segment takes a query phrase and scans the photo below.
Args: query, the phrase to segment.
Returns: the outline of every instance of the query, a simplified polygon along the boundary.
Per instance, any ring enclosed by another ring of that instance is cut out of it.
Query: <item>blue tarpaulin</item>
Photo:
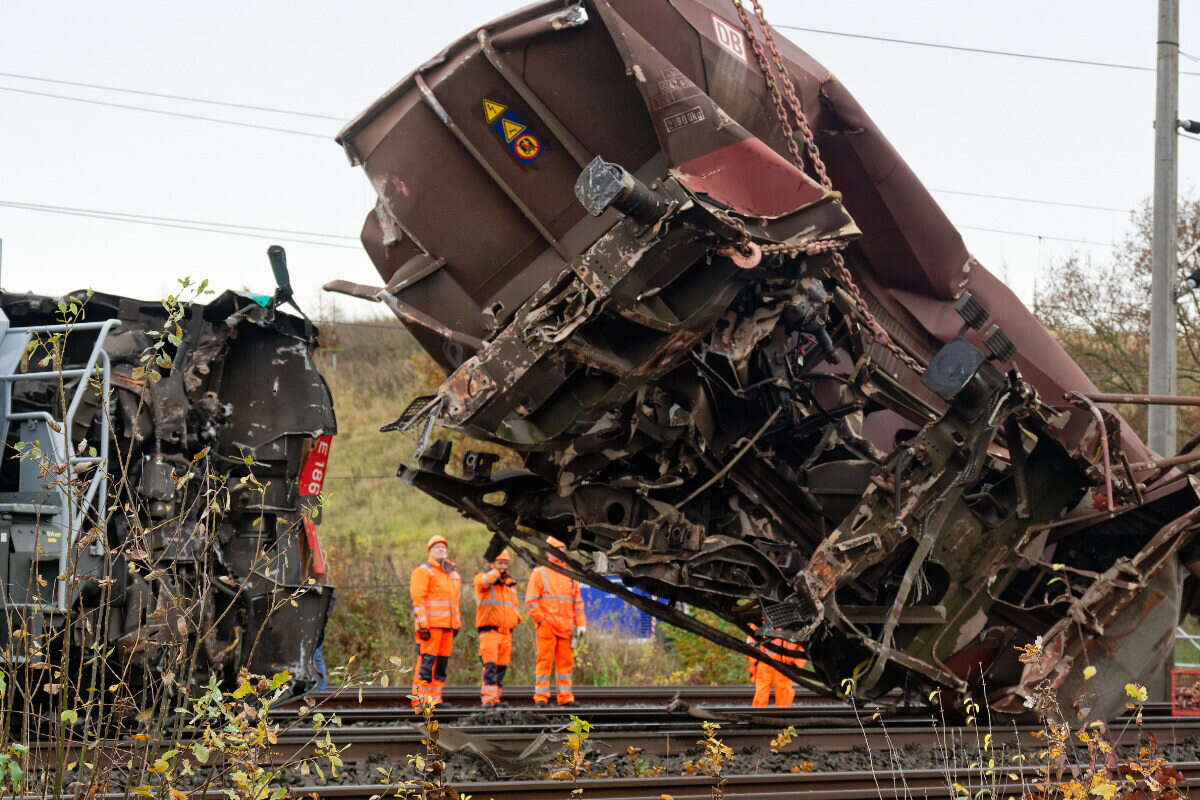
[[[645,639],[653,636],[655,628],[655,620],[653,616],[630,605],[618,597],[590,586],[582,585],[581,589],[589,630],[604,631],[623,634],[632,638]],[[649,596],[635,588],[634,593]],[[611,582],[620,584],[619,580],[610,577]]]

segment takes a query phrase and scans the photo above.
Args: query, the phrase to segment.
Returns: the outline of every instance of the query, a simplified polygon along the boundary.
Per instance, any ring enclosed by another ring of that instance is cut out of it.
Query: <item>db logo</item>
[[[745,40],[742,32],[723,19],[714,14],[712,18],[715,34],[718,44],[743,62],[746,62],[746,49]]]

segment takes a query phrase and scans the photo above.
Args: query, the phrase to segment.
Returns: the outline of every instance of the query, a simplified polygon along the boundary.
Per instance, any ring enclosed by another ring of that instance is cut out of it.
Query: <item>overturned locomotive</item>
[[[1121,685],[1156,672],[1172,652],[1188,543],[1200,518],[1195,484],[1160,461],[1097,395],[1094,385],[1012,293],[970,255],[953,225],[849,92],[826,70],[738,3],[725,0],[591,0],[538,3],[473,31],[421,66],[347,126],[338,140],[378,193],[361,238],[385,285],[332,282],[326,288],[386,304],[449,375],[436,395],[418,398],[388,429],[424,428],[417,466],[401,466],[400,477],[491,529],[543,564],[550,534],[567,542],[567,572],[593,584],[613,575],[663,601],[626,594],[629,601],[736,650],[746,645],[680,611],[680,604],[708,610],[765,640],[778,636],[805,645],[816,673],[778,666],[807,687],[871,698],[889,690],[986,689],[994,708],[1019,711],[1047,685],[1082,716],[1104,717],[1123,704]],[[437,423],[520,452],[525,469],[492,473],[495,456],[469,451],[453,475],[448,440],[429,441]],[[1021,661],[1017,647],[1037,641],[1044,657]]]
[[[24,682],[31,692],[69,682],[72,696],[121,683],[134,709],[144,707],[157,674],[176,686],[203,684],[214,676],[229,686],[242,670],[269,676],[289,672],[293,694],[310,690],[320,678],[313,656],[321,641],[331,599],[317,537],[318,497],[335,421],[329,390],[312,360],[318,333],[307,319],[285,314],[276,306],[288,297],[286,283],[273,299],[228,291],[206,303],[148,302],[84,291],[62,298],[0,292],[0,435],[6,453],[0,471],[0,574],[3,584],[0,660],[12,686],[31,674],[45,677]],[[272,258],[286,274],[281,248],[272,248]]]

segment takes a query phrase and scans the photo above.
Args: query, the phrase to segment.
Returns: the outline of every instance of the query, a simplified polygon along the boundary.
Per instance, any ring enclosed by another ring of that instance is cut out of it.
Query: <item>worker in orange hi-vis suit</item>
[[[534,704],[543,705],[549,701],[551,671],[555,672],[557,705],[566,705],[574,702],[572,675],[575,648],[586,631],[586,621],[583,603],[578,581],[540,565],[531,572],[526,593],[526,609],[536,628],[537,657],[535,671]],[[548,538],[548,545],[561,549],[564,545],[555,538]],[[561,560],[551,555],[550,562],[565,566]]]
[[[442,693],[454,637],[461,627],[459,602],[461,579],[454,562],[448,559],[448,541],[440,535],[434,535],[427,542],[428,559],[412,572],[410,587],[418,653],[418,665],[414,671],[413,706],[417,707],[421,698],[431,698],[435,704],[442,702]]]
[[[768,706],[773,688],[776,706],[792,706],[795,694],[793,681],[769,664],[748,656],[750,675],[755,688],[752,705],[759,707]],[[772,644],[796,652],[796,656],[789,656],[759,647],[775,659],[802,668],[807,664],[807,659],[802,655],[804,648],[800,645],[777,638],[772,640]],[[754,645],[759,644],[753,636],[747,636],[747,643]]]
[[[512,647],[512,630],[521,620],[516,582],[509,574],[510,558],[508,551],[504,550],[490,563],[489,569],[474,576],[476,603],[476,624],[479,636],[478,653],[483,666],[481,689],[481,704],[485,706],[497,705],[501,700],[503,678],[511,659]]]

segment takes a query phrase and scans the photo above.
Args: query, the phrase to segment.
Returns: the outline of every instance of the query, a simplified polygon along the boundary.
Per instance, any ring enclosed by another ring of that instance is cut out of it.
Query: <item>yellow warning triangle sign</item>
[[[502,127],[506,142],[510,143],[519,135],[526,130],[526,126],[522,124],[513,121],[505,117],[502,121]]]
[[[501,114],[507,110],[507,106],[485,98],[482,102],[487,123],[492,123]]]

